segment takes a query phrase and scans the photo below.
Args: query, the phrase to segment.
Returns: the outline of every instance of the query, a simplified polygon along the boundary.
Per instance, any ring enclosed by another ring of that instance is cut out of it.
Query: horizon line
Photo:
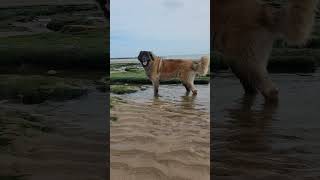
[[[159,56],[161,57],[176,56],[184,56],[199,55],[210,54],[210,52],[206,53],[199,53],[185,54],[177,54],[165,55]],[[128,57],[123,56],[121,57],[110,57],[110,59],[134,59],[138,57],[139,56],[126,56]]]

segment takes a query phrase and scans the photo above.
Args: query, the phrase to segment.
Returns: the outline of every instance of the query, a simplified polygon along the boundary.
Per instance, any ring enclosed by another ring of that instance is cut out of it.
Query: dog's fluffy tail
[[[315,12],[318,4],[318,0],[289,0],[288,5],[282,9],[282,13],[278,14],[278,31],[283,38],[291,45],[297,45],[304,44],[307,40],[312,31],[315,18]]]
[[[210,61],[209,57],[205,56],[201,57],[200,61],[194,62],[193,64],[193,68],[196,72],[197,73],[201,75],[206,75],[208,71]]]

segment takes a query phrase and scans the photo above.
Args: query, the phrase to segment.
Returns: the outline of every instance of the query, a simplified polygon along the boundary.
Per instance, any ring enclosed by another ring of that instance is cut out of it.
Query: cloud
[[[186,0],[182,1],[174,0],[164,0],[156,0],[152,1],[148,0],[138,0],[134,1],[130,0],[117,0],[111,2],[111,16],[110,20],[111,44],[111,56],[135,56],[135,53],[142,48],[147,49],[156,49],[156,53],[162,55],[179,54],[208,53],[210,44],[210,19],[209,0],[200,0],[196,1],[192,0]]]
[[[184,6],[184,3],[180,1],[176,0],[166,0],[162,3],[164,7],[172,9],[176,9]]]

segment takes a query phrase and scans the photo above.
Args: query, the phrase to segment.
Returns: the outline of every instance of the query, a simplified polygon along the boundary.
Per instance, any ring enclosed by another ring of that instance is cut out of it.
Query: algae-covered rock
[[[65,80],[67,79],[62,78],[47,76],[30,76],[8,75],[0,75],[0,93],[1,99],[10,99],[17,100],[25,104],[36,104],[41,103],[47,100],[63,101],[73,99],[87,94],[87,88],[82,84],[80,80],[71,79]]]
[[[123,85],[112,85],[111,88],[111,92],[117,94],[125,94],[137,92],[139,89],[139,88],[135,86]]]

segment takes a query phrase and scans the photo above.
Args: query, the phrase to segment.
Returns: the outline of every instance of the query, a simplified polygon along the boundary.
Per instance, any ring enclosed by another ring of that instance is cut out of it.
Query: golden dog
[[[246,93],[252,93],[261,92],[267,100],[277,100],[278,96],[278,90],[268,75],[267,68],[268,61],[274,41],[280,38],[284,39],[290,44],[297,45],[305,43],[312,31],[315,17],[315,10],[317,6],[317,0],[288,0],[288,4],[278,8],[272,6],[268,4],[264,4],[257,0],[213,0],[213,22],[214,44],[214,49],[227,57],[229,66],[234,73],[240,80]]]
[[[158,97],[158,91],[160,80],[168,80],[176,78],[179,78],[186,89],[188,94],[191,90],[194,95],[197,95],[197,90],[194,85],[194,80],[196,75],[203,75],[207,74],[208,70],[209,62],[209,57],[203,57],[198,61],[187,60],[177,59],[163,59],[159,57],[154,55],[151,51],[141,51],[138,57],[138,59],[142,65],[145,70],[147,76],[152,83],[154,87],[154,95]]]

